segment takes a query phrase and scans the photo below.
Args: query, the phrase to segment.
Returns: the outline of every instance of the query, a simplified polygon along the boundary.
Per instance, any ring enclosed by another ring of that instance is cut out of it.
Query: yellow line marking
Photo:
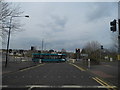
[[[32,69],[38,67],[42,65],[45,65],[43,64],[39,64],[39,65],[28,68],[20,70],[21,72],[27,70]]]
[[[96,77],[96,79],[97,79],[103,83],[108,86],[114,90],[117,90],[115,89],[111,86],[105,82],[100,79]]]
[[[69,63],[72,65],[79,69],[79,70],[84,71],[86,70],[74,64]]]
[[[92,77],[94,80],[100,84],[105,87],[109,90],[111,90],[109,88],[105,86],[105,85],[95,78]]]
[[[111,86],[102,80],[97,77],[93,78],[92,76],[93,79],[99,83],[104,86],[109,90],[112,90],[110,89],[115,90],[116,90],[115,87],[117,86],[112,87],[114,86]]]

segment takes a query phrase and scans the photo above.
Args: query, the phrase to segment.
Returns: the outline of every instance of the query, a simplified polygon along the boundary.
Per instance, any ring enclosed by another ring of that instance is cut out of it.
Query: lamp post
[[[12,18],[15,17],[25,17],[29,18],[29,16],[27,15],[25,16],[11,16],[10,18],[10,22],[8,23],[10,23],[8,32],[8,36],[7,47],[6,54],[6,58],[5,67],[7,67],[8,57],[9,45],[10,38],[10,34],[12,27],[11,28]]]

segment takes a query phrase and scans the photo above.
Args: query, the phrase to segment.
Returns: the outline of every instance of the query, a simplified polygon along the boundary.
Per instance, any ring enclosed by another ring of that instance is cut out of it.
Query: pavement
[[[36,63],[32,62],[31,58],[23,57],[22,58],[18,57],[12,58],[14,57],[9,57],[9,60],[7,64],[7,67],[5,67],[5,60],[3,57],[2,64],[2,75],[7,73],[14,72],[15,72],[22,69],[34,66],[38,64],[39,63]]]
[[[2,74],[13,72],[15,72],[22,69],[34,66],[37,64],[35,63],[34,63],[31,61],[28,61],[24,62],[9,62],[7,65],[7,67],[5,67],[5,62],[2,63]]]
[[[115,62],[101,62],[100,65],[91,65],[90,67],[86,66],[88,65],[86,64],[81,61],[75,61],[74,64],[75,64],[82,67],[92,74],[96,75],[101,78],[102,78],[107,81],[113,84],[114,85],[118,86],[119,85],[118,80],[118,62],[117,61]]]

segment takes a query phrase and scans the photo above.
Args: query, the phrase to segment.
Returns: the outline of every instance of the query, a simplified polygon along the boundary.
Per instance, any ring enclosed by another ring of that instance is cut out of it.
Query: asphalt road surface
[[[90,74],[85,70],[80,67],[77,66],[73,64],[65,63],[44,63],[36,66],[20,70],[13,73],[8,73],[3,75],[2,77],[2,81],[3,87],[29,87],[29,90],[32,90],[33,88],[36,90],[38,90],[34,88],[40,87],[38,88],[47,87],[53,87],[60,88],[58,87],[67,88],[105,88],[109,87],[113,88],[115,86],[109,85],[98,77],[96,77]],[[109,89],[112,90],[118,90],[116,89]],[[107,90],[106,88],[105,90]]]

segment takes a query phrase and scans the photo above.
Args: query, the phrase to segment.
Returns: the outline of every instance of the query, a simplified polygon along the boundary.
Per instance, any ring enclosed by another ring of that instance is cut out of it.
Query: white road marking
[[[27,85],[25,86],[20,86],[21,88],[24,87],[22,88],[26,87],[30,89],[27,90],[31,90],[33,88],[107,88],[108,87],[109,89],[109,86],[86,86],[72,85],[68,85],[56,86],[42,85]],[[0,85],[0,89],[1,87],[6,88],[11,86],[5,85]],[[113,88],[118,88],[115,86],[110,86]],[[12,85],[12,87],[13,87],[13,86]]]
[[[104,86],[85,86],[73,85],[68,85],[56,86],[43,85],[28,85],[25,87],[30,87],[31,89],[30,90],[33,88],[37,87],[40,88],[57,88],[55,87],[62,88],[107,88]],[[117,88],[116,86],[112,86],[110,87]]]
[[[2,88],[5,88],[9,86],[7,85],[3,85],[1,86],[0,84],[0,88],[4,87]]]

